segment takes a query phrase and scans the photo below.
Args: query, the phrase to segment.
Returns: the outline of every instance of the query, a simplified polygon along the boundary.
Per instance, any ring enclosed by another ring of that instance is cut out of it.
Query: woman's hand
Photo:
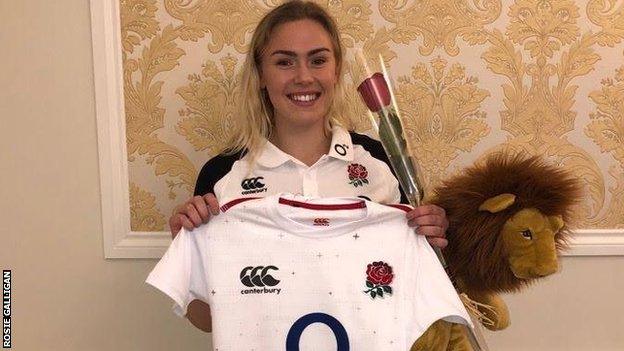
[[[427,205],[419,206],[406,214],[408,221],[408,225],[415,228],[417,233],[426,236],[430,244],[436,247],[443,248],[447,246],[448,242],[445,236],[449,223],[444,209],[435,205],[429,204]]]
[[[169,224],[172,237],[173,239],[181,229],[183,227],[189,231],[203,224],[207,223],[212,216],[219,214],[220,211],[218,202],[214,194],[210,193],[202,196],[195,196],[177,207],[174,213],[169,220]]]

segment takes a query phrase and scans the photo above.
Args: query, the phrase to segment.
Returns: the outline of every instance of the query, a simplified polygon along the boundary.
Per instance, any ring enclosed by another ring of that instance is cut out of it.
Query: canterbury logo
[[[265,185],[265,184],[261,182],[265,178],[263,177],[254,177],[256,178],[252,178],[244,179],[241,183],[241,187],[245,190],[251,190],[260,189],[266,186]]]
[[[240,279],[243,284],[248,287],[263,287],[267,286],[271,287],[276,285],[281,281],[276,279],[269,274],[268,275],[269,270],[280,270],[276,267],[271,265],[272,266],[259,266],[255,267],[251,266],[245,267],[240,273]]]
[[[314,221],[313,225],[318,226],[329,226],[329,219],[327,218],[315,218]]]

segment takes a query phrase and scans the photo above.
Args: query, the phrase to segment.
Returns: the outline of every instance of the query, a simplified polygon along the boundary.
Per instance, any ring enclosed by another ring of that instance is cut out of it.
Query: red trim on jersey
[[[406,205],[400,204],[386,204],[386,206],[387,206],[399,209],[400,210],[402,210],[406,212],[410,212],[412,209],[411,207]]]
[[[282,198],[279,198],[279,203],[295,207],[299,207],[314,210],[347,210],[367,208],[366,207],[365,201],[360,201],[352,203],[346,204],[315,204],[304,202],[295,201]]]
[[[221,211],[224,212],[228,210],[230,208],[238,204],[249,200],[260,199],[260,197],[248,197],[246,198],[239,198],[232,200],[224,205],[220,207]]]
[[[345,210],[366,208],[365,200],[347,204],[314,204],[281,198],[279,198],[279,203],[286,205],[314,210]],[[222,212],[226,212],[230,208],[240,203],[245,202],[250,200],[261,199],[261,197],[249,197],[245,198],[239,198],[232,200],[219,208]],[[386,206],[392,207],[409,213],[413,208],[407,205],[401,204],[383,204]]]

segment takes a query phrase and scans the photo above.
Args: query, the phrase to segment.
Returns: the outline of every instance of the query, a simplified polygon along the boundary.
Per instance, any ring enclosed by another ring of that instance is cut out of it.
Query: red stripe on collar
[[[283,198],[279,198],[279,203],[295,207],[299,207],[314,210],[346,210],[359,209],[366,208],[366,204],[364,200],[346,204],[316,204],[285,199]]]
[[[224,205],[220,207],[220,208],[222,212],[226,212],[228,209],[238,204],[249,200],[260,199],[260,197],[248,197],[246,198],[238,198],[230,201]]]

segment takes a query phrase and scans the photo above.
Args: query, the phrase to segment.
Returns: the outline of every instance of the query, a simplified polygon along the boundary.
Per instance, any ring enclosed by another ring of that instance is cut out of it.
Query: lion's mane
[[[512,156],[501,154],[496,154],[444,182],[435,190],[432,202],[444,208],[450,223],[447,232],[448,246],[444,251],[452,278],[459,279],[464,288],[474,292],[509,292],[516,291],[530,283],[530,280],[520,279],[514,276],[509,266],[500,233],[506,221],[521,209],[528,208],[536,208],[545,215],[561,215],[566,224],[555,237],[556,246],[558,251],[565,247],[569,231],[568,223],[571,219],[571,206],[578,200],[581,190],[578,180],[560,168],[549,165],[540,157]],[[479,207],[485,200],[503,193],[510,193],[516,195],[515,204],[498,213],[479,211]]]

